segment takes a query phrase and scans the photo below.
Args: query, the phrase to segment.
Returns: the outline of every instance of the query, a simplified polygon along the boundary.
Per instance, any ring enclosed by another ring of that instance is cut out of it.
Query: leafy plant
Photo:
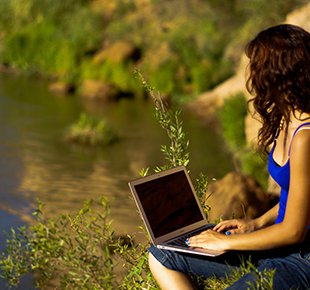
[[[155,106],[155,118],[159,123],[161,127],[165,130],[170,141],[171,142],[169,146],[165,145],[160,146],[163,153],[167,162],[166,165],[156,167],[155,171],[158,172],[166,169],[171,168],[182,165],[187,166],[189,162],[189,154],[188,150],[189,144],[189,140],[186,139],[186,135],[183,129],[183,123],[180,117],[182,111],[178,110],[174,111],[172,110],[168,110],[167,105],[164,101],[160,93],[155,91],[146,81],[141,73],[137,69],[135,74],[141,82],[143,87],[151,96]]]
[[[36,223],[28,228],[22,227],[16,231],[12,229],[10,239],[8,239],[8,246],[5,251],[1,255],[0,265],[2,270],[1,276],[8,281],[11,286],[18,285],[20,277],[26,273],[31,273],[35,275],[35,286],[40,289],[48,284],[52,281],[58,285],[57,289],[112,289],[114,279],[112,258],[114,241],[113,240],[113,231],[108,219],[109,213],[109,209],[106,201],[103,197],[97,205],[97,210],[94,209],[94,202],[89,201],[85,203],[84,207],[76,214],[64,214],[55,220],[53,219],[45,219],[42,209],[42,204],[40,203],[38,209],[33,213],[36,217]]]
[[[133,289],[131,290],[140,289],[159,289],[150,271],[148,264],[148,253],[147,248],[149,247],[149,243],[136,245],[132,236],[128,236],[129,242],[124,244],[119,243],[116,251],[121,257],[121,261],[123,269],[125,269],[126,273],[119,284],[119,289]],[[140,229],[144,231],[143,227]]]

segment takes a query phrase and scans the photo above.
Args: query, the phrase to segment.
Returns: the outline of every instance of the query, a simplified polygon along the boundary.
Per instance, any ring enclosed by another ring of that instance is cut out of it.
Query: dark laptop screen
[[[152,229],[155,238],[166,234],[199,221],[204,218],[201,212],[184,171],[174,173],[134,186],[138,195],[148,221]]]

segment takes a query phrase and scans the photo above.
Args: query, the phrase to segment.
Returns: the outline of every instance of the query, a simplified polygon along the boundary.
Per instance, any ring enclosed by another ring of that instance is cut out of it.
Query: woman
[[[269,173],[281,188],[280,200],[278,204],[260,217],[252,220],[230,220],[221,222],[213,228],[189,239],[190,246],[218,250],[227,250],[227,253],[216,258],[207,258],[168,251],[159,250],[153,246],[150,248],[149,263],[152,272],[159,285],[164,289],[195,289],[188,275],[197,275],[207,278],[213,276],[220,278],[230,274],[232,270],[240,268],[240,254],[246,259],[251,257],[251,261],[262,274],[266,270],[274,270],[273,289],[310,289],[310,235],[308,231],[310,227],[310,45],[310,34],[301,28],[293,25],[279,25],[262,31],[247,45],[246,52],[249,59],[249,74],[246,87],[253,96],[252,101],[262,123],[258,136],[258,144],[261,149],[266,152],[271,148],[268,158],[268,165]],[[249,283],[256,285],[257,274],[248,273],[232,285],[228,289],[249,289]]]

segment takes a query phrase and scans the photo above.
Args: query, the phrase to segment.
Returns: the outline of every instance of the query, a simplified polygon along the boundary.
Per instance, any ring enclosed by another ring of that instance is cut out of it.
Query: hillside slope
[[[193,110],[202,118],[207,121],[213,120],[218,109],[223,103],[225,99],[239,92],[243,92],[247,96],[249,97],[249,95],[245,88],[245,74],[247,62],[247,57],[243,54],[241,58],[239,67],[235,75],[225,81],[210,91],[206,92],[202,94],[193,102],[188,106]],[[310,31],[310,2],[302,7],[291,12],[286,18],[285,23],[297,25],[302,27],[308,31]],[[254,140],[257,133],[258,126],[257,121],[253,120],[249,115],[246,121],[246,132],[248,143]]]

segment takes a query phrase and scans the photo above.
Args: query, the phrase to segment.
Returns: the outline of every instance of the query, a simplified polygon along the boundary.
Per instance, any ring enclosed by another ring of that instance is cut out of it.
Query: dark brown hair
[[[310,113],[310,34],[302,28],[292,25],[284,24],[269,28],[259,33],[247,46],[245,52],[249,59],[249,73],[246,85],[249,92],[254,96],[252,100],[255,111],[259,114],[262,122],[262,126],[258,135],[258,147],[267,153],[269,146],[275,138],[282,118],[287,127],[290,120],[290,114],[297,111]]]

